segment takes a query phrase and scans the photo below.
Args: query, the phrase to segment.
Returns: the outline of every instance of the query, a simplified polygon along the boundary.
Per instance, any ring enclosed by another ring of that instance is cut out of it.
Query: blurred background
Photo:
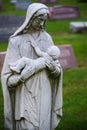
[[[46,30],[52,37],[55,45],[59,46],[61,50],[64,55],[64,51],[61,47],[62,45],[66,51],[66,46],[70,46],[72,48],[73,52],[69,49],[70,53],[73,53],[75,60],[74,62],[76,62],[75,66],[71,66],[74,63],[70,62],[71,67],[67,68],[63,68],[63,115],[60,123],[56,129],[57,130],[87,130],[87,0],[47,0],[17,0],[0,0],[0,67],[2,67],[3,63],[3,58],[2,54],[7,50],[9,36],[13,34],[16,29],[22,24],[25,18],[27,8],[29,4],[36,2],[40,2],[44,3],[49,7],[50,13],[50,17],[46,24]],[[4,130],[4,113],[3,96],[1,82],[0,80],[0,130]],[[71,62],[73,59],[71,55],[70,60]],[[64,65],[65,64],[63,60],[62,65]],[[66,58],[67,59],[68,55]]]

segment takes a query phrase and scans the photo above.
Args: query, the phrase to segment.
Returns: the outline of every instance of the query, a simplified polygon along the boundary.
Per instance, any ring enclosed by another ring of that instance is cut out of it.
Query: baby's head
[[[54,59],[52,60],[57,60],[58,59],[60,55],[60,51],[58,47],[53,45],[54,46],[49,47],[47,51],[47,53]]]

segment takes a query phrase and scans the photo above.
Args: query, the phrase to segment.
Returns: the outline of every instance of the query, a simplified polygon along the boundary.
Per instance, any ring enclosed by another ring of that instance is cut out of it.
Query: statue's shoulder
[[[51,35],[45,31],[44,32],[44,37],[50,40],[52,39]]]
[[[11,36],[9,39],[9,44],[16,44],[16,45],[20,43],[21,43],[22,37],[21,35],[16,35],[18,36]]]
[[[44,31],[44,35],[48,36],[46,37],[51,37],[51,36],[48,32]]]
[[[17,41],[21,39],[23,37],[20,35],[16,35],[18,36],[11,36],[9,37],[9,41]]]

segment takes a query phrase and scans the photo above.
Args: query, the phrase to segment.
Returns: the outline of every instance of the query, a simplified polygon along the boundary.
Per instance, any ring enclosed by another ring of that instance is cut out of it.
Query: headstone
[[[62,46],[58,46],[61,52],[61,54],[59,58],[60,63],[64,71],[65,70],[75,68],[78,66],[76,60],[73,49],[71,45],[60,45]]]
[[[30,0],[17,0],[16,5],[16,9],[19,10],[27,10],[28,6],[33,2]]]
[[[1,71],[3,66],[4,60],[6,53],[7,52],[0,52],[0,78],[1,76]]]
[[[21,25],[23,22],[25,18],[24,16],[9,16],[5,15],[7,16],[0,16],[0,42],[8,42],[8,38],[16,31],[19,26],[21,26]]]
[[[80,32],[87,31],[87,22],[70,22],[70,31],[74,33]]]
[[[57,0],[39,0],[39,2],[46,4],[56,4],[57,2]]]
[[[50,14],[50,19],[53,20],[61,20],[65,19],[78,18],[80,17],[79,9],[77,7],[63,6],[53,6],[55,7],[51,7],[49,8]]]
[[[11,5],[12,4],[16,4],[17,0],[10,0]]]
[[[0,43],[7,42],[8,42],[9,37],[16,31],[18,27],[3,27],[5,28],[0,28]],[[8,30],[9,30],[9,31],[8,32]]]

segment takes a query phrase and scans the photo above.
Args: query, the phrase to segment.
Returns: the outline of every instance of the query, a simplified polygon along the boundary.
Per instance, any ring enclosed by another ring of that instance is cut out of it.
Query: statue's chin
[[[45,29],[45,27],[44,26],[40,26],[35,28],[34,26],[32,29],[34,31],[44,31]]]
[[[40,26],[40,30],[45,30],[45,27],[44,26]]]

